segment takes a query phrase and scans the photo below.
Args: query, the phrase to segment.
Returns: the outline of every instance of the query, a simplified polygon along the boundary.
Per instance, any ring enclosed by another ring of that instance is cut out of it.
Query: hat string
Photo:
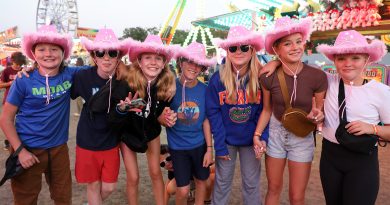
[[[50,103],[50,99],[51,95],[49,83],[49,74],[53,72],[54,71],[56,70],[51,70],[51,71],[47,73],[46,71],[42,70],[45,74],[45,80],[46,96],[46,105],[47,105]],[[34,53],[35,52],[31,52],[32,56],[33,54],[34,59],[36,59],[36,57]],[[64,52],[62,52],[62,58],[61,62],[64,58]],[[42,67],[41,65],[37,60],[36,63],[40,66],[38,67]]]
[[[239,69],[237,69],[235,65],[232,63],[232,65],[236,72],[236,76],[235,80],[236,84],[236,90],[237,98],[236,100],[238,105],[239,98],[238,100],[239,94],[239,84],[240,86],[239,79],[239,75],[240,71],[245,67],[243,67]]]
[[[352,87],[354,83],[353,81],[349,81],[351,82],[349,83],[351,87],[350,88],[346,87],[348,88],[346,97],[344,98],[339,107],[338,109],[339,111],[341,107],[345,102],[346,104],[346,100],[347,98],[349,99],[352,93]],[[342,115],[341,118],[343,118],[343,116],[345,112],[344,112],[346,108],[346,106],[344,106],[342,111]],[[367,65],[370,57],[370,55],[367,59],[366,63],[365,63],[364,67],[365,69]],[[343,81],[342,83],[344,83]],[[364,85],[364,82],[363,83]]]
[[[293,82],[293,89],[292,93],[290,97],[290,102],[291,106],[293,104],[292,102],[296,103],[295,102],[297,97],[297,74],[299,70],[299,66],[300,66],[302,62],[300,60],[298,63],[296,67],[295,72],[293,72],[290,68],[279,56],[275,50],[273,46],[272,48],[274,52],[277,56],[283,65],[284,66],[290,71],[293,76],[294,81]]]

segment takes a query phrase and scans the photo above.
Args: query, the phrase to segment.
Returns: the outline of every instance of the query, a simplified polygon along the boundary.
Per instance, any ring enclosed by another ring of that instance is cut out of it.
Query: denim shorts
[[[305,137],[298,137],[285,129],[279,120],[278,120],[272,115],[270,120],[269,127],[269,138],[267,146],[267,150],[266,154],[271,157],[278,158],[286,158],[289,160],[297,162],[312,162],[314,155],[314,140],[313,133],[311,133]]]

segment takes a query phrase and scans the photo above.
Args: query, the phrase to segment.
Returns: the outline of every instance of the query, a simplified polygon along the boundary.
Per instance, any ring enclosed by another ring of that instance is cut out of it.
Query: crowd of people
[[[166,46],[158,35],[148,35],[142,43],[131,39],[118,40],[112,29],[100,29],[94,41],[83,38],[82,42],[96,66],[68,67],[63,62],[69,57],[73,42],[69,35],[59,34],[53,26],[42,26],[37,32],[25,34],[22,41],[23,53],[38,65],[19,78],[4,76],[15,75],[19,70],[23,59],[20,53],[14,54],[12,70],[2,74],[0,87],[10,87],[0,118],[0,125],[10,145],[11,153],[18,149],[18,159],[24,170],[10,179],[15,204],[36,204],[41,187],[43,173],[49,187],[51,199],[57,204],[71,204],[72,186],[68,142],[70,100],[81,96],[84,101],[77,128],[76,143],[75,175],[77,183],[86,184],[88,204],[102,204],[117,187],[121,154],[125,166],[127,203],[133,205],[138,204],[140,179],[137,158],[138,153],[146,153],[148,168],[155,204],[167,204],[173,185],[176,204],[187,204],[191,191],[191,183],[195,184],[195,204],[228,205],[237,158],[240,162],[242,200],[244,205],[279,204],[283,181],[284,167],[288,166],[289,196],[290,204],[298,205],[305,204],[305,192],[310,175],[315,146],[314,133],[316,127],[323,127],[322,152],[320,166],[320,172],[326,205],[364,205],[375,204],[379,188],[378,143],[368,147],[369,152],[357,150],[342,141],[346,134],[355,139],[365,138],[390,140],[390,107],[385,105],[390,101],[390,87],[376,81],[364,79],[363,73],[368,64],[379,61],[387,52],[385,44],[377,39],[369,44],[361,34],[353,30],[340,32],[334,45],[319,45],[317,50],[335,63],[337,74],[329,74],[302,62],[306,42],[310,39],[312,25],[310,19],[293,20],[288,17],[283,17],[276,20],[274,28],[263,35],[240,26],[231,26],[227,38],[215,43],[227,53],[225,61],[210,79],[207,86],[197,79],[200,74],[216,64],[215,60],[207,57],[205,45],[194,42],[186,47]],[[264,49],[268,54],[277,56],[277,60],[262,65],[255,54]],[[168,151],[162,152],[160,138],[162,126],[166,126],[169,156],[162,158]],[[260,187],[261,159],[265,154],[265,167],[268,187]],[[174,58],[180,75],[176,78],[168,63]],[[169,181],[164,184],[161,167],[169,170]],[[127,55],[132,62],[126,66],[120,59]],[[367,147],[364,143],[353,145],[358,148]],[[261,190],[267,190],[263,200]]]

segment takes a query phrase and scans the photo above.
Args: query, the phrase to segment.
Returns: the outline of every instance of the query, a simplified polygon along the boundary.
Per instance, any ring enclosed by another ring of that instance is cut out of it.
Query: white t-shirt
[[[390,87],[374,80],[372,80],[361,86],[355,86],[345,85],[346,108],[347,118],[348,122],[356,121],[360,121],[372,124],[377,124],[381,122],[385,124],[390,124]],[[335,132],[339,124],[338,103],[339,84],[340,78],[338,74],[327,74],[328,82],[328,87],[324,107],[325,119],[323,129],[323,136],[328,140],[335,143],[338,143],[335,137]]]

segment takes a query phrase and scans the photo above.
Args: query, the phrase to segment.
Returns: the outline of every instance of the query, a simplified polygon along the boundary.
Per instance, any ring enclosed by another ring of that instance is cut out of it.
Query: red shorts
[[[90,183],[98,181],[109,183],[113,183],[117,182],[118,178],[120,163],[119,146],[109,150],[99,151],[93,151],[81,148],[78,145],[76,148],[76,154],[75,173],[76,179],[78,183]]]

